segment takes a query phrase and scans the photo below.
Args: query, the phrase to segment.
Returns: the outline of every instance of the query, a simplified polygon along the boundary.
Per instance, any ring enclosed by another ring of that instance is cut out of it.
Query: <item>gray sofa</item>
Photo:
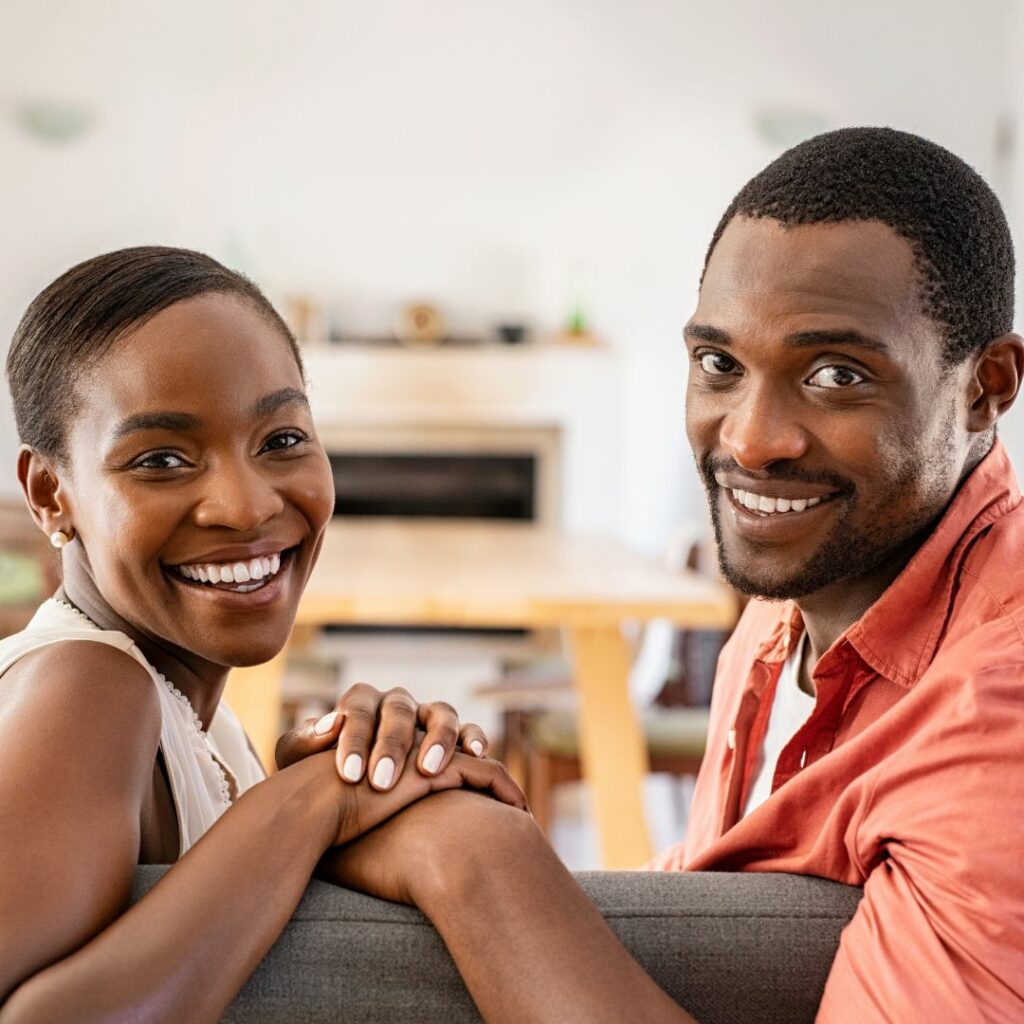
[[[630,872],[593,872],[575,876],[625,945],[664,989],[702,1024],[795,1024],[812,1021],[843,928],[855,910],[862,890],[815,878],[776,874],[665,874]],[[440,938],[420,912],[314,880],[286,929],[228,1011],[224,1021],[251,1024],[467,1024],[481,1020]],[[158,880],[166,867],[138,868],[133,899],[137,899]]]

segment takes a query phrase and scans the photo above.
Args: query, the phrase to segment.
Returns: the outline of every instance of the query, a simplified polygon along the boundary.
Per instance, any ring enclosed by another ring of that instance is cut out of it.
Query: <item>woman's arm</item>
[[[217,1021],[287,923],[323,851],[372,827],[430,791],[466,783],[518,799],[516,788],[486,762],[462,756],[440,776],[429,780],[408,770],[392,791],[378,794],[365,783],[353,786],[339,780],[332,751],[308,757],[248,791],[140,902],[124,913],[138,854],[140,809],[151,774],[159,733],[159,708],[149,675],[112,648],[88,642],[63,644],[27,658],[4,675],[0,720],[0,985],[1,1023],[124,1020],[200,1024]]]
[[[624,1021],[642,1021],[646,1024],[692,1024],[693,1019],[674,1003],[629,955],[553,851],[531,817],[498,803],[466,792],[450,792],[423,800],[356,842],[326,855],[319,872],[334,881],[387,898],[414,903],[428,916],[444,940],[483,1018],[490,1024],[620,1024]]]

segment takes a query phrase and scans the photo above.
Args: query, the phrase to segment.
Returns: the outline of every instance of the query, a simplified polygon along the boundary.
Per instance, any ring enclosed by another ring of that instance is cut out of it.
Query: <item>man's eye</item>
[[[176,469],[184,467],[186,463],[180,456],[170,452],[156,452],[145,456],[135,462],[133,467],[138,468],[160,470]]]
[[[843,389],[862,382],[866,379],[860,374],[844,366],[834,365],[821,368],[808,379],[808,383],[818,387],[833,389]]]
[[[700,356],[698,360],[702,370],[707,374],[713,376],[720,376],[732,373],[736,367],[735,361],[725,354],[718,352],[709,352]]]
[[[268,439],[263,446],[263,450],[268,451],[280,451],[294,447],[307,440],[305,435],[297,431],[286,431],[275,435]]]

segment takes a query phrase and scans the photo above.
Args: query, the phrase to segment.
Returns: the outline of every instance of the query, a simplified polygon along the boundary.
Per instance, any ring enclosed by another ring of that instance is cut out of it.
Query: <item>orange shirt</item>
[[[961,488],[932,534],[877,602],[834,643],[815,665],[816,709],[780,754],[771,797],[741,821],[740,814],[781,667],[804,627],[794,603],[751,602],[719,661],[706,757],[698,779],[686,841],[662,853],[651,866],[662,869],[795,872],[864,886],[864,900],[843,935],[818,1014],[820,1024],[1024,1021],[1024,504],[1005,451],[999,441]]]

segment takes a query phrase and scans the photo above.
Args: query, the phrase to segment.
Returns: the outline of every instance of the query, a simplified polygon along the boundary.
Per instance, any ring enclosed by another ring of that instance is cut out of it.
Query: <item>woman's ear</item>
[[[1024,372],[1024,339],[1015,334],[1009,333],[995,339],[974,357],[974,363],[968,386],[968,398],[967,427],[970,432],[982,433],[991,429],[999,418],[1011,407],[1017,395]]]
[[[17,475],[31,513],[36,523],[45,534],[52,538],[55,533],[62,532],[69,541],[74,535],[74,526],[67,496],[67,492],[55,463],[28,445],[22,445],[19,451],[17,465]]]

